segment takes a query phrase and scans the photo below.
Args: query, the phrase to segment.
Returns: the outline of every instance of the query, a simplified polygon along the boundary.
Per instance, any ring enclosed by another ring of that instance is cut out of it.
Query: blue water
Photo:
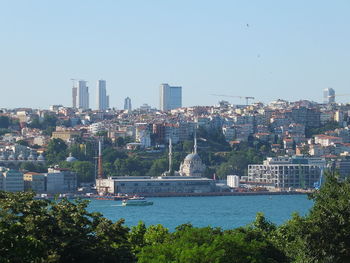
[[[266,196],[263,195],[259,196],[229,196],[207,197],[177,197],[155,198],[147,198],[155,204],[151,206],[123,207],[120,201],[96,200],[91,200],[89,207],[89,211],[94,211],[99,212],[109,219],[115,221],[121,218],[125,218],[125,224],[130,227],[136,225],[140,220],[144,221],[146,225],[161,224],[173,231],[176,226],[185,223],[190,223],[197,227],[209,226],[216,227],[220,227],[224,229],[229,229],[249,224],[254,220],[257,212],[263,212],[267,219],[277,224],[281,224],[290,218],[293,212],[297,212],[302,215],[305,215],[313,205],[312,201],[308,200],[306,195],[282,195]]]

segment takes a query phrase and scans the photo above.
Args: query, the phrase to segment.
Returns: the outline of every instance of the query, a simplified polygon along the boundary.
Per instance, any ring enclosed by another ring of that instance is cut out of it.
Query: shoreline
[[[198,197],[217,196],[248,196],[269,195],[307,195],[309,192],[286,191],[277,192],[259,191],[261,192],[221,192],[199,193],[140,193],[136,194],[139,196],[148,197]]]

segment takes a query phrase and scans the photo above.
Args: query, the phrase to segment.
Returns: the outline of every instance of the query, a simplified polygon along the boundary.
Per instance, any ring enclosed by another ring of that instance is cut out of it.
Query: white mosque
[[[197,139],[195,134],[194,143],[194,149],[192,153],[187,155],[182,163],[181,163],[179,171],[179,175],[184,176],[196,176],[201,177],[206,168],[197,152]]]

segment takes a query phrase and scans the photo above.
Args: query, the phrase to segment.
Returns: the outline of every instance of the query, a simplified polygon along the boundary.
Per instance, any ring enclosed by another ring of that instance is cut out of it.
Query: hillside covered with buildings
[[[185,162],[194,162],[199,158],[202,163],[195,176],[219,180],[226,180],[227,175],[238,175],[241,181],[272,188],[313,188],[319,181],[324,169],[338,169],[342,177],[347,177],[350,173],[350,117],[349,113],[350,105],[330,102],[321,104],[305,100],[293,102],[278,100],[266,105],[257,102],[250,105],[232,105],[225,100],[214,106],[183,107],[164,111],[143,107],[136,109],[114,110],[85,110],[55,105],[46,110],[24,108],[10,109],[2,109],[0,114],[0,165],[2,169],[2,189],[9,189],[8,174],[23,174],[23,180],[18,190],[33,190],[41,192],[51,192],[70,191],[80,186],[94,184],[97,176],[98,142],[102,142],[103,177],[157,177],[168,171],[169,176],[184,176]],[[169,168],[169,143],[170,139],[172,143],[171,163]],[[196,134],[196,152],[194,157],[194,134]]]

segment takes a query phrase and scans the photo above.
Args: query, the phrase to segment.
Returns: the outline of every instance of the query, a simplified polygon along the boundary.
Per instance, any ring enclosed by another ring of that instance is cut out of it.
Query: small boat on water
[[[122,201],[122,206],[144,206],[153,205],[153,202],[151,201],[147,201],[144,197],[140,197],[134,196],[134,197],[127,199],[126,199]]]

